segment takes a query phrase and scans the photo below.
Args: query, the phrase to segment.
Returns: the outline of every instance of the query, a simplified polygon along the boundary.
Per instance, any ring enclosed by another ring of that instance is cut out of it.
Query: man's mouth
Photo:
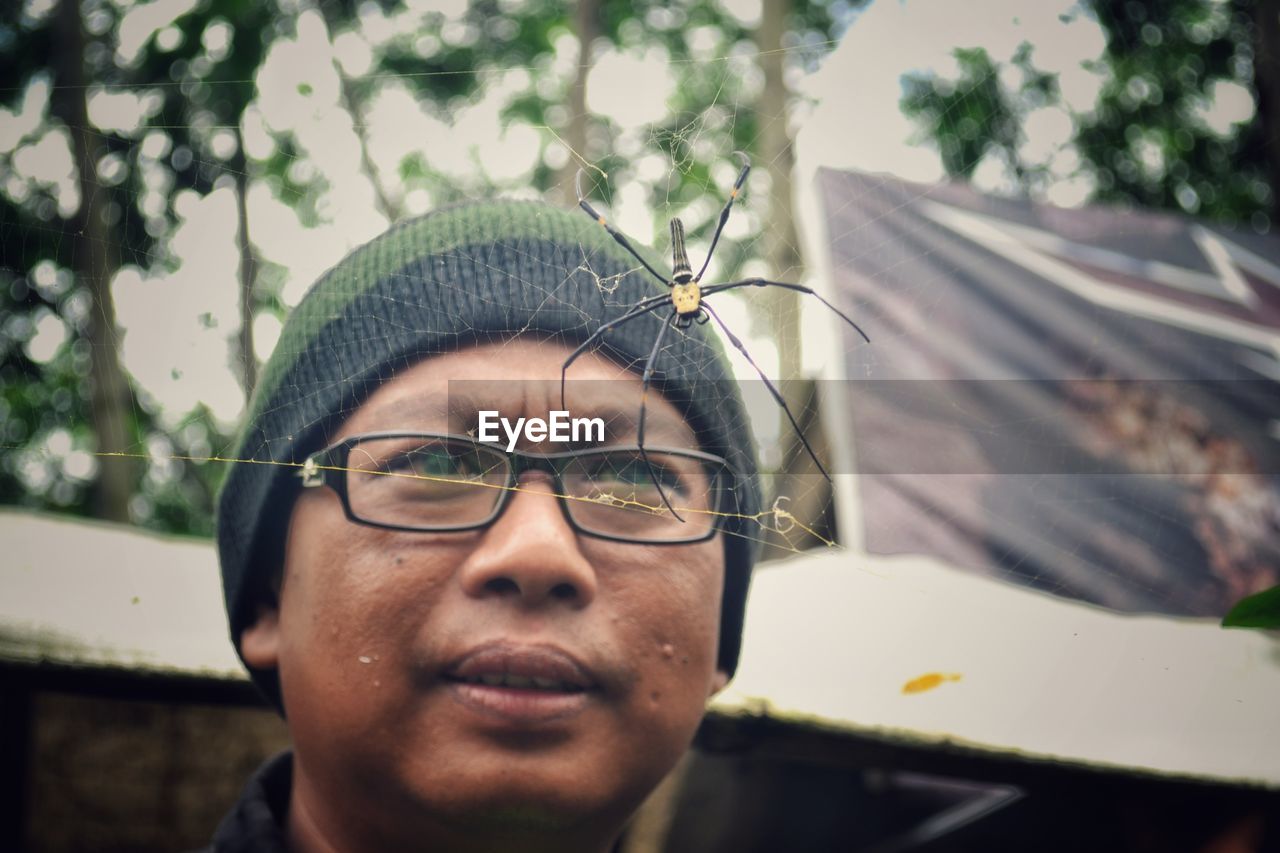
[[[552,645],[514,643],[503,641],[481,645],[467,652],[443,669],[442,678],[451,684],[452,694],[460,703],[488,718],[520,726],[543,723],[572,716],[587,707],[591,694],[600,688],[592,673],[569,652]]]
[[[482,685],[492,687],[501,687],[536,690],[555,692],[581,692],[587,688],[567,682],[533,676],[524,676],[513,673],[493,673],[464,678],[445,676],[462,683]]]

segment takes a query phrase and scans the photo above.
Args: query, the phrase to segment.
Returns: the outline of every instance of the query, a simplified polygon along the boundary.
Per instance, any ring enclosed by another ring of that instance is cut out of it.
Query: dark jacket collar
[[[251,777],[235,806],[218,827],[211,846],[201,853],[286,853],[285,832],[292,780],[292,753],[287,751],[269,760]]]

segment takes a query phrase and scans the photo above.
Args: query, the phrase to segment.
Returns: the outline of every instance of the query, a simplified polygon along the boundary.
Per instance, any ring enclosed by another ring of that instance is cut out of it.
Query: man
[[[551,422],[560,408],[561,367],[585,338],[656,290],[651,278],[589,218],[533,204],[487,203],[452,208],[403,224],[352,254],[320,280],[291,316],[251,406],[239,456],[220,497],[219,544],[232,637],[255,682],[286,715],[295,749],[260,770],[215,838],[214,850],[609,850],[635,808],[689,746],[707,701],[736,668],[747,586],[755,553],[759,487],[745,414],[718,347],[701,327],[669,331],[655,360],[654,393],[644,394],[640,378],[667,308],[619,325],[573,363],[563,411],[604,428],[605,435],[551,442],[535,428],[494,439],[487,426]],[[643,398],[646,414],[642,453],[638,419]]]

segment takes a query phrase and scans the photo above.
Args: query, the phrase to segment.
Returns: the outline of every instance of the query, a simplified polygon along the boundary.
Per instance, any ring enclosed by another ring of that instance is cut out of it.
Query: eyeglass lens
[[[460,440],[426,436],[368,437],[352,445],[347,455],[346,490],[352,514],[368,522],[428,530],[464,527],[486,523],[509,495],[512,479],[510,457],[492,448]],[[547,460],[558,474],[565,504],[574,523],[583,530],[634,541],[677,541],[703,539],[715,523],[717,476],[705,461],[695,457],[647,450],[648,464],[637,449],[608,449]],[[681,517],[676,519],[667,507],[659,487]]]

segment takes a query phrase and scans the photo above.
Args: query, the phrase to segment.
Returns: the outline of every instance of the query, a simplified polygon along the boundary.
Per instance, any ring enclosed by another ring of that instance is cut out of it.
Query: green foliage
[[[92,93],[66,86],[54,90],[52,99],[87,98],[106,86],[113,95],[131,95],[145,102],[141,123],[132,128],[91,129],[98,160],[97,191],[107,194],[104,207],[112,268],[125,263],[160,272],[173,267],[167,241],[178,221],[173,205],[179,191],[210,192],[221,175],[235,175],[234,158],[216,156],[213,136],[222,128],[235,127],[253,94],[252,79],[265,51],[261,31],[270,19],[270,7],[236,0],[213,0],[173,22],[177,46],[162,49],[155,33],[134,56],[120,57],[114,48],[122,12],[113,4],[87,0],[79,5],[86,37],[85,68],[94,85]],[[96,442],[89,368],[94,354],[86,336],[88,313],[94,310],[87,283],[75,279],[78,253],[86,251],[73,214],[59,213],[58,189],[20,176],[12,164],[22,150],[65,133],[57,117],[70,111],[46,109],[36,127],[10,151],[0,154],[0,172],[12,176],[0,193],[0,301],[6,321],[0,325],[0,405],[3,409],[4,437],[0,460],[0,502],[82,514],[91,514]],[[123,406],[129,447],[146,462],[139,469],[130,514],[140,524],[174,532],[211,534],[213,467],[173,459],[178,456],[205,455],[228,440],[206,409],[191,413],[174,428],[139,388],[130,388]],[[2,91],[10,110],[52,78],[47,62],[59,43],[55,11],[39,19],[16,12],[23,4],[11,4],[0,19],[0,67],[12,85]],[[36,358],[31,347],[40,325],[61,325],[66,338],[53,354]],[[224,44],[206,37],[212,28],[228,34]]]
[[[754,107],[760,85],[751,31],[715,1],[599,0],[592,56],[597,61],[606,53],[638,55],[656,51],[676,78],[666,118],[636,140],[603,115],[584,115],[586,147],[571,153],[575,164],[587,163],[608,174],[597,191],[606,200],[623,186],[638,179],[633,166],[646,156],[658,155],[668,166],[659,180],[645,182],[653,205],[655,234],[661,232],[674,206],[724,192],[722,171],[712,171],[735,150],[753,151],[758,135]],[[520,187],[571,199],[572,187],[558,152],[575,117],[566,109],[577,66],[556,62],[556,54],[575,33],[574,5],[551,0],[526,0],[522,3],[473,0],[460,20],[448,21],[440,13],[428,13],[375,49],[375,69],[360,89],[360,98],[371,103],[382,87],[406,87],[430,114],[447,120],[497,87],[513,87],[501,112],[504,122],[535,127],[541,135],[541,157],[532,174],[512,187],[496,183],[467,184],[454,175],[440,174],[430,166],[429,151],[411,154],[399,167],[399,196],[424,189],[436,203]],[[861,2],[806,2],[793,3],[789,63],[812,68]],[[709,209],[689,224],[695,241],[714,224]],[[355,23],[334,17],[329,20],[336,32]]]
[[[1225,627],[1280,629],[1280,586],[1276,586],[1245,598],[1236,603],[1223,619],[1221,624]]]
[[[1257,114],[1243,126],[1222,136],[1199,118],[1219,82],[1230,82],[1253,89],[1252,1],[1161,0],[1147,3],[1093,2],[1090,6],[1106,33],[1110,76],[1092,116],[1082,117],[1076,143],[1095,175],[1099,200],[1129,202],[1151,207],[1178,209],[1226,222],[1245,220],[1271,207],[1262,124]]]
[[[989,151],[1001,158],[1007,171],[1023,190],[1041,187],[1048,176],[1044,164],[1028,164],[1018,150],[1026,140],[1023,127],[1027,114],[1032,110],[1058,101],[1060,96],[1056,75],[1039,71],[1032,63],[1033,46],[1024,42],[1009,63],[1017,70],[1020,83],[1016,89],[1010,89],[1001,81],[1000,68],[982,48],[959,49],[953,52],[961,71],[957,81],[944,81],[928,75],[909,75],[903,80],[904,94],[900,104],[903,112],[921,125],[923,136],[938,144],[946,173],[968,181]]]
[[[258,165],[258,176],[269,188],[276,199],[291,207],[304,227],[316,227],[320,222],[319,204],[322,196],[329,188],[328,182],[323,175],[316,172],[307,173],[297,167],[307,164],[305,157],[291,135],[277,135],[275,148],[268,157]]]
[[[1073,144],[1092,183],[1097,201],[1179,210],[1229,224],[1246,220],[1264,226],[1274,201],[1268,177],[1265,124],[1258,113],[1224,132],[1205,120],[1220,84],[1238,84],[1251,92],[1257,104],[1253,57],[1252,0],[1160,0],[1146,3],[1090,0],[1081,5],[1100,23],[1107,45],[1095,69],[1106,77],[1094,108],[1076,115]],[[903,110],[918,121],[923,136],[939,147],[947,174],[969,180],[983,157],[992,152],[1003,160],[1016,185],[1029,192],[1044,187],[1046,163],[1023,163],[1021,121],[1032,108],[1062,104],[1054,77],[1036,70],[1026,45],[1011,61],[1025,82],[1015,90],[1002,85],[1002,67],[979,49],[956,51],[961,72],[957,81],[916,74],[904,80]]]
[[[953,53],[960,67],[960,78],[954,82],[941,81],[925,75],[909,75],[903,82],[905,92],[900,105],[904,113],[921,123],[926,136],[935,141],[940,150],[944,167],[949,175],[968,180],[989,149],[994,149],[1013,164],[1018,162],[1017,149],[1023,138],[1015,93],[1007,93],[997,77],[998,68],[983,48],[958,49]]]

